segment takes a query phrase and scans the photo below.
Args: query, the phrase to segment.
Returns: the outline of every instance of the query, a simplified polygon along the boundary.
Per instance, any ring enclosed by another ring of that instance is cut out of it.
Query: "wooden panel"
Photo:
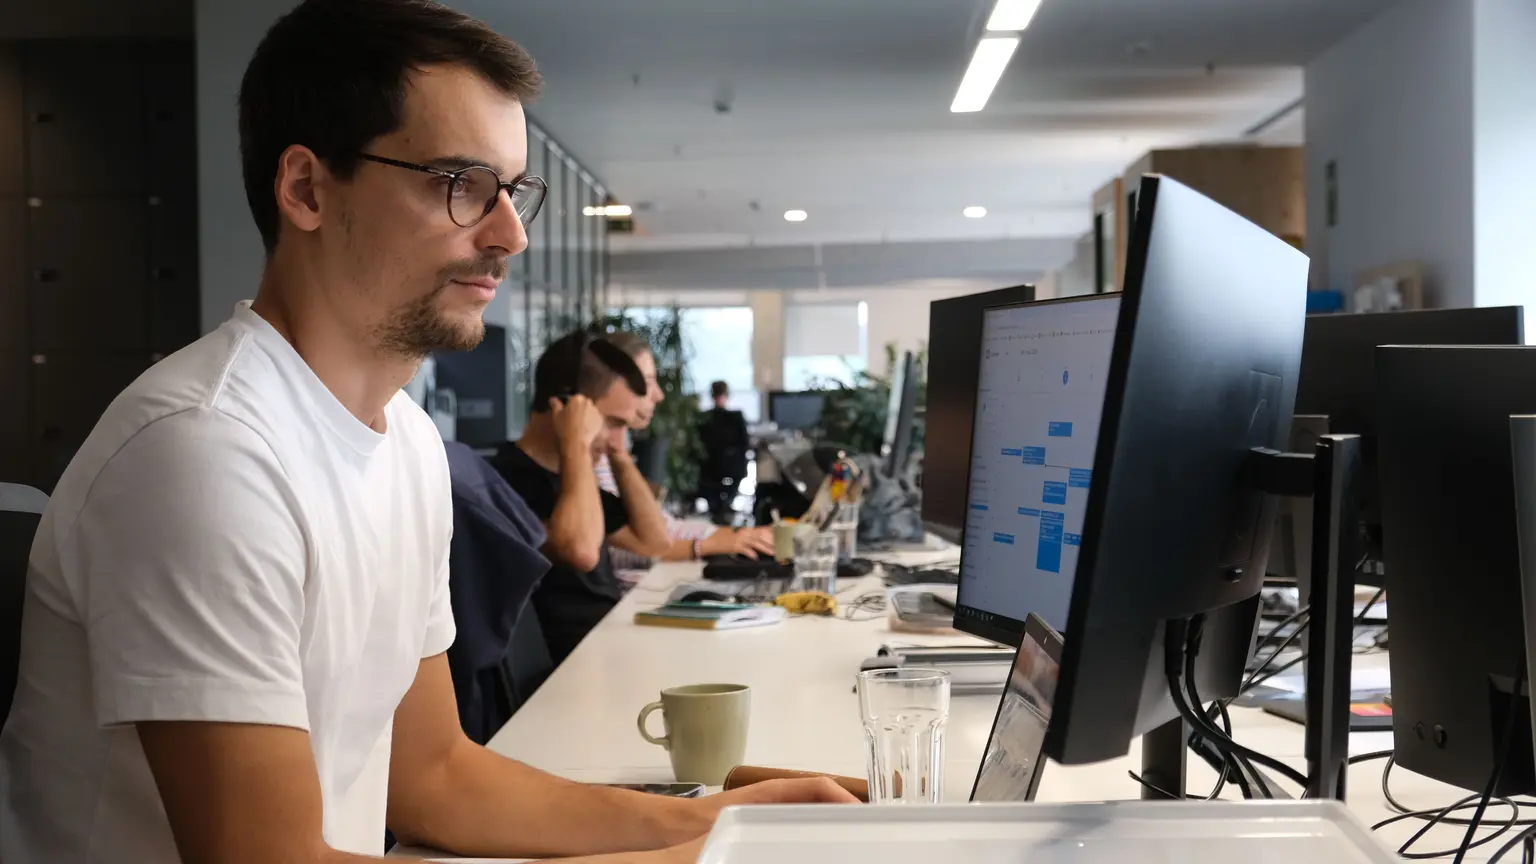
[[[23,86],[21,52],[18,43],[0,43],[0,198],[20,196],[24,193],[24,131]]]
[[[34,196],[143,194],[146,160],[141,65],[136,55],[140,49],[127,44],[47,40],[27,43],[25,51],[25,95],[28,193]]]
[[[1222,146],[1158,151],[1150,153],[1151,170],[1180,181],[1281,237],[1299,243],[1305,234],[1305,167],[1302,147]]]
[[[28,268],[30,315],[34,352],[76,351],[128,351],[149,356],[146,301],[147,231],[146,207],[140,199],[71,200],[54,198],[37,207],[29,207]]]
[[[46,355],[46,362],[33,365],[34,443],[40,485],[49,492],[66,466],[116,396],[149,366],[146,356],[139,354],[57,352]]]
[[[1121,178],[1114,178],[1096,191],[1092,199],[1092,212],[1097,216],[1103,215],[1108,223],[1114,272],[1112,277],[1113,291],[1124,287],[1124,273],[1126,250],[1129,229],[1123,182]]]
[[[24,245],[24,202],[20,197],[0,197],[0,352],[11,350],[24,351],[28,348],[26,321],[26,287]]]

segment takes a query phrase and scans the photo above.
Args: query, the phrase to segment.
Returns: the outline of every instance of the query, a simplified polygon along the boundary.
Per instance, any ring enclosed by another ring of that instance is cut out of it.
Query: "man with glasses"
[[[306,0],[272,26],[250,62],[239,93],[241,150],[247,196],[268,257],[255,297],[219,329],[152,368],[115,400],[65,472],[40,524],[29,567],[17,692],[0,740],[0,861],[134,862],[138,864],[344,864],[381,852],[386,824],[401,840],[471,856],[562,856],[652,850],[623,860],[690,861],[721,806],[748,801],[847,800],[829,783],[778,784],[703,800],[668,799],[564,782],[473,745],[460,730],[445,652],[454,637],[447,578],[452,502],[444,452],[431,421],[400,391],[429,352],[473,347],[483,337],[482,317],[543,198],[544,183],[526,176],[525,102],[537,89],[539,74],[523,50],[482,24],[427,0]]]

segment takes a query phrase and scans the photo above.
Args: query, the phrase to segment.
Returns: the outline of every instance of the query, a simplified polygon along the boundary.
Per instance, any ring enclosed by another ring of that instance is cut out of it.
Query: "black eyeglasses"
[[[484,219],[494,208],[502,190],[507,190],[518,217],[524,226],[531,224],[538,214],[547,193],[547,183],[540,177],[526,176],[512,183],[504,183],[498,173],[486,166],[474,166],[453,170],[445,170],[414,163],[363,153],[359,158],[377,163],[434,175],[447,179],[446,203],[450,217],[455,224],[467,228],[472,227]]]

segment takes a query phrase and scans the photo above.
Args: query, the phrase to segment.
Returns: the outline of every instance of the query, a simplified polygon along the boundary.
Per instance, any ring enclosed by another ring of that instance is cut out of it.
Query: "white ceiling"
[[[619,250],[1019,237],[1077,237],[1088,227],[1088,201],[1093,189],[1152,147],[1232,140],[1302,97],[1301,65],[1395,0],[1046,0],[984,112],[955,115],[947,111],[992,0],[458,0],[455,5],[493,24],[531,50],[546,75],[546,91],[531,113],[627,203],[647,208],[636,215],[643,235],[618,242]],[[1264,141],[1296,140],[1300,126],[1293,114],[1265,133]],[[973,203],[989,208],[987,219],[966,220],[959,211]],[[803,224],[782,221],[789,207],[810,211]],[[724,96],[732,106],[719,115],[712,104]]]

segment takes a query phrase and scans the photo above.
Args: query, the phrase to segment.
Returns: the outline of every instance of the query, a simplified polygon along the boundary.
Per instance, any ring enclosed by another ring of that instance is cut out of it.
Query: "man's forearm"
[[[660,505],[650,488],[649,483],[627,455],[610,457],[614,473],[626,511],[630,528],[644,548],[641,552],[658,558],[670,551],[671,541]]]
[[[549,523],[549,541],[555,551],[567,559],[563,563],[585,569],[578,566],[586,559],[596,560],[605,537],[605,520],[594,468],[586,454],[569,447],[569,452],[563,452],[561,462],[561,490]]]
[[[686,841],[707,832],[710,820],[697,802],[570,782],[498,755],[465,740],[434,774],[430,793],[411,797],[428,811],[401,813],[392,805],[391,828],[414,844],[468,857],[566,857],[657,849]]]

